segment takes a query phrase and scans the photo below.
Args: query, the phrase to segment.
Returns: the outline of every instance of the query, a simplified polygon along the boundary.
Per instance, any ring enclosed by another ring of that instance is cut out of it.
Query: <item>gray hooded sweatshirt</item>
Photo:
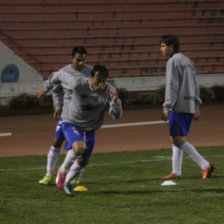
[[[65,108],[63,108],[62,118],[63,122],[71,123],[81,127],[83,131],[90,131],[98,129],[102,126],[106,110],[109,105],[109,114],[115,119],[120,118],[122,114],[122,110],[121,101],[119,98],[115,101],[112,101],[110,95],[110,90],[115,88],[108,83],[106,85],[100,92],[95,92],[91,87],[90,82],[90,78],[83,77],[83,75],[77,75],[72,77],[68,75],[64,71],[60,71],[54,73],[48,80],[45,84],[45,89],[49,90],[55,87],[54,86],[59,84],[67,86],[72,90],[72,99]]]
[[[55,110],[59,109],[62,110],[62,108],[68,106],[66,105],[70,102],[72,95],[72,91],[68,85],[67,86],[62,84],[63,85],[55,85],[53,89],[52,88],[52,93],[54,108]],[[71,76],[82,75],[86,77],[89,77],[90,73],[91,73],[92,67],[86,64],[84,65],[80,71],[76,70],[72,68],[72,64],[68,64],[59,70],[67,73],[65,74]],[[45,87],[47,90],[48,83],[47,85],[48,80],[46,81],[45,82]],[[54,73],[53,73],[49,76],[51,77]]]
[[[200,106],[202,102],[199,96],[199,87],[196,78],[196,73],[194,65],[192,61],[187,57],[180,53],[176,53],[167,61],[166,70],[166,82],[165,101],[163,105],[164,109],[168,109],[176,112],[189,113],[194,113],[196,109]]]

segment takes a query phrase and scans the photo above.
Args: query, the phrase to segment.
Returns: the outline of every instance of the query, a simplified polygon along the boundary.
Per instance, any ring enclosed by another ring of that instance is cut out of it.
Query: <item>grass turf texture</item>
[[[33,156],[0,158],[0,224],[38,224],[42,223],[73,224],[142,224],[147,223],[154,224],[173,224],[177,223],[192,224],[223,223],[224,217],[223,209],[224,193],[224,166],[223,162],[224,154],[223,147],[213,147],[209,148],[199,148],[199,152],[217,167],[211,179],[202,180],[200,168],[184,155],[183,166],[183,177],[179,180],[175,180],[177,186],[161,186],[162,181],[158,178],[167,174],[171,171],[171,150],[166,149],[150,151],[127,152],[100,154],[94,154],[91,159],[89,165],[85,170],[81,184],[88,188],[88,192],[80,192],[74,197],[69,197],[62,191],[58,190],[55,186],[51,187],[39,186],[38,181],[45,175],[46,156]],[[61,156],[58,164],[62,162],[64,156]]]

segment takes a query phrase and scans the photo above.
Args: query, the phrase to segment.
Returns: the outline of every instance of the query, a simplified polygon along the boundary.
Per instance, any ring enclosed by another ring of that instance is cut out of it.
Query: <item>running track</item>
[[[140,110],[124,111],[123,116],[120,120],[114,120],[110,117],[106,116],[104,125],[125,124],[126,127],[114,127],[102,128],[96,132],[96,143],[94,153],[107,152],[112,152],[136,150],[146,150],[166,148],[170,148],[170,141],[168,135],[168,123],[151,124],[151,121],[161,121],[161,110],[157,109],[148,109],[146,110]],[[11,156],[36,155],[47,155],[53,137],[56,121],[52,119],[52,115],[35,115],[33,116],[1,117],[0,120],[0,157]],[[190,134],[187,139],[193,144],[197,146],[224,146],[224,105],[217,105],[213,106],[201,106],[201,120],[193,122]],[[149,124],[142,125],[142,122],[149,122]],[[141,122],[137,126],[136,122]],[[64,154],[65,150],[62,150],[62,154]],[[134,122],[135,126],[131,126]]]

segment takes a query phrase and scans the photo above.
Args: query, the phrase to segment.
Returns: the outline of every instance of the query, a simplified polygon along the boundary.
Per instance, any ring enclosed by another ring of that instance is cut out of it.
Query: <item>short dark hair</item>
[[[109,73],[107,69],[104,65],[95,65],[92,70],[91,73],[92,78],[94,76],[97,71],[98,73],[98,77],[101,79],[106,79],[109,75]]]
[[[76,46],[78,47],[74,47],[72,51],[72,57],[76,56],[74,55],[78,53],[81,54],[79,55],[86,54],[87,56],[87,51],[85,47],[81,46]]]
[[[160,43],[164,43],[168,46],[173,45],[174,49],[174,51],[179,51],[179,40],[178,36],[174,35],[165,35],[161,38]]]

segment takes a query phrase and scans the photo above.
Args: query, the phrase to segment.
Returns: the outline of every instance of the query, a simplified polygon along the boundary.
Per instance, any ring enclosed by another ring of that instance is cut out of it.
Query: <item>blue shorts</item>
[[[62,129],[62,118],[60,118],[56,127],[56,129],[54,137],[57,138],[64,139],[65,141],[65,137]],[[66,142],[64,148],[65,149],[67,149],[65,150],[71,149],[71,144],[70,146],[66,140]]]
[[[187,135],[189,132],[192,120],[194,115],[190,113],[185,113],[175,112],[171,111],[170,113],[169,111],[169,126],[170,136],[187,136]]]
[[[62,129],[65,137],[67,141],[67,143],[65,146],[67,149],[71,149],[72,144],[77,141],[84,141],[86,145],[86,149],[82,155],[84,158],[88,158],[91,156],[95,143],[95,131],[81,131],[83,130],[79,127],[73,124],[64,122],[63,124],[62,122]]]
[[[65,139],[62,129],[62,118],[60,118],[56,127],[55,133],[54,137],[56,138]]]

